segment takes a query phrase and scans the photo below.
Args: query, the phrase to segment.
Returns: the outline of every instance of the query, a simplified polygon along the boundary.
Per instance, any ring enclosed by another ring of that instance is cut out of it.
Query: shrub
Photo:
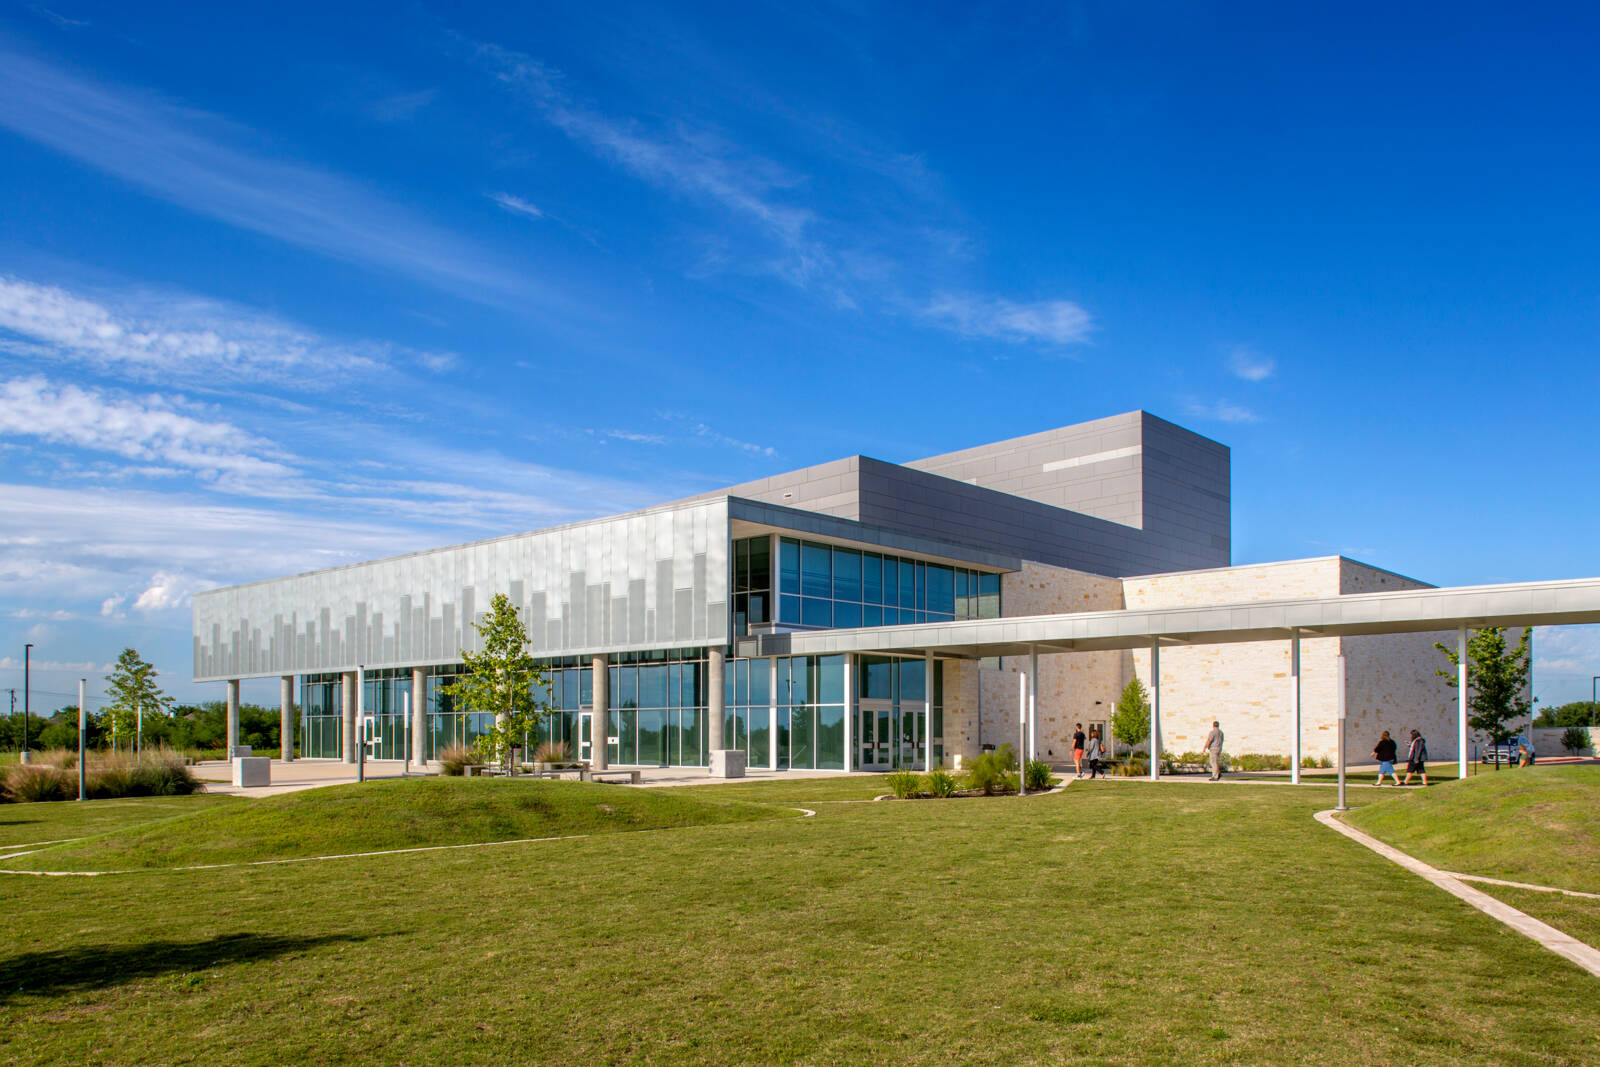
[[[1038,760],[1030,760],[1025,764],[1024,776],[1027,788],[1033,791],[1042,791],[1050,788],[1051,782],[1050,768],[1045,762]]]
[[[920,777],[910,770],[898,770],[887,775],[887,783],[894,796],[898,799],[907,799],[919,795],[921,782]]]
[[[1302,757],[1300,766],[1303,768],[1316,768],[1319,766],[1317,758],[1312,756],[1307,755]]]
[[[441,774],[448,776],[464,776],[466,765],[478,763],[477,756],[471,747],[458,744],[446,747],[438,753],[438,762],[441,768]]]
[[[546,741],[536,747],[533,757],[533,761],[541,763],[563,763],[571,761],[570,749],[565,741]]]
[[[979,790],[986,795],[1015,790],[1017,786],[1015,772],[1018,763],[1012,748],[1008,743],[995,750],[983,753],[972,763],[967,773],[969,788]]]
[[[958,785],[955,776],[942,768],[936,768],[927,774],[927,790],[933,797],[946,798],[953,795]]]
[[[1319,759],[1317,766],[1321,769],[1333,768],[1333,763],[1328,757],[1324,756]]]
[[[1138,777],[1147,775],[1149,771],[1149,760],[1144,757],[1132,757],[1112,765],[1113,772],[1119,776],[1126,777]]]
[[[1291,762],[1290,757],[1273,754],[1247,753],[1230,759],[1233,769],[1247,771],[1266,771],[1289,770]]]
[[[111,754],[89,762],[85,779],[86,796],[91,799],[110,799],[134,795],[129,791],[133,781],[133,759],[127,755]]]
[[[14,767],[7,772],[5,786],[7,798],[14,802],[33,802],[63,800],[75,795],[75,789],[68,791],[68,777],[61,768],[43,763],[31,763]]]
[[[1587,728],[1579,726],[1567,726],[1560,739],[1563,749],[1575,754],[1590,746],[1590,736]]]

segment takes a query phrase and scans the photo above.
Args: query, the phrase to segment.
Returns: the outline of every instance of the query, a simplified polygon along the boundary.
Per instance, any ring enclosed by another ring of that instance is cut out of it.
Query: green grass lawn
[[[1591,1064],[1600,1023],[1600,981],[1311,819],[1330,791],[1244,786],[1186,788],[1134,782],[1080,783],[1050,797],[852,804],[883,789],[871,779],[662,789],[687,799],[815,801],[816,819],[778,818],[556,842],[289,865],[70,879],[8,877],[0,888],[0,1059],[22,1063],[551,1062],[652,1063],[1284,1063]]]
[[[35,842],[94,835],[130,826],[148,824],[154,819],[185,815],[241,802],[230,796],[197,794],[192,796],[78,801],[57,801],[40,803],[0,804],[0,848]]]
[[[10,862],[12,868],[43,870],[128,870],[336,855],[379,850],[728,823],[797,815],[796,811],[673,790],[650,790],[549,780],[434,777],[384,780],[307,790],[273,798],[201,810],[186,818],[166,820],[144,827],[120,828],[84,840],[50,847]]]
[[[1385,796],[1348,815],[1349,823],[1422,860],[1441,869],[1590,892],[1600,892],[1600,765],[1548,765],[1472,776],[1464,782]]]

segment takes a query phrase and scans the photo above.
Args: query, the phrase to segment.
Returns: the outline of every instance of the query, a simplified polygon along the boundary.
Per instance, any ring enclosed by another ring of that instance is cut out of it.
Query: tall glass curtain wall
[[[371,671],[364,676],[364,700],[357,708],[372,718],[376,743],[368,749],[369,758],[405,760],[411,743],[410,699],[413,691],[410,669]],[[301,756],[307,758],[342,758],[342,675],[336,674],[306,675],[302,687]],[[426,684],[428,734],[425,749],[426,759],[437,759],[441,750],[456,745],[471,745],[486,729],[493,716],[459,711],[444,687],[453,679],[455,667],[429,668]]]
[[[705,663],[700,649],[618,654],[609,669],[609,736],[618,739],[608,747],[608,761],[622,765],[701,766],[707,764],[705,734]],[[593,669],[576,666],[577,660],[563,660],[551,669],[549,699],[553,712],[534,743],[545,740],[564,741],[574,759],[578,754],[582,712],[593,707]]]
[[[927,664],[924,659],[860,656],[857,669],[857,718],[855,736],[858,767],[888,769],[942,767],[944,756],[943,662],[934,662],[932,701],[927,698]]]
[[[341,757],[342,684],[338,674],[306,676],[302,682],[301,701],[300,756],[304,758],[321,758],[336,759]]]
[[[733,747],[746,750],[748,766],[764,768],[772,764],[772,729],[776,729],[777,769],[801,768],[844,769],[845,656],[780,657],[776,661],[777,690],[772,692],[773,661],[767,658],[730,661],[725,676],[725,705],[728,711],[725,727]]]
[[[1000,575],[788,538],[782,538],[779,547],[779,622],[816,627],[849,628],[1000,616]]]

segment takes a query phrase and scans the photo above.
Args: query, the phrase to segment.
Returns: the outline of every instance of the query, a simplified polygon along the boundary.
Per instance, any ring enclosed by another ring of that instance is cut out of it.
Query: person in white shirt
[[[1205,748],[1208,753],[1211,773],[1210,781],[1220,781],[1220,761],[1224,743],[1224,736],[1218,721],[1214,721],[1212,727],[1205,741]]]

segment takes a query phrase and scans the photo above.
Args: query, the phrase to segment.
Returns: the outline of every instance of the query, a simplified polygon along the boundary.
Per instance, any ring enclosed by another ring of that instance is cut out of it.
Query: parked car
[[[1526,746],[1531,753],[1535,751],[1533,743],[1529,737],[1519,734],[1498,745],[1487,745],[1480,749],[1480,762],[1487,764],[1498,762],[1515,763],[1518,758],[1519,746]]]

